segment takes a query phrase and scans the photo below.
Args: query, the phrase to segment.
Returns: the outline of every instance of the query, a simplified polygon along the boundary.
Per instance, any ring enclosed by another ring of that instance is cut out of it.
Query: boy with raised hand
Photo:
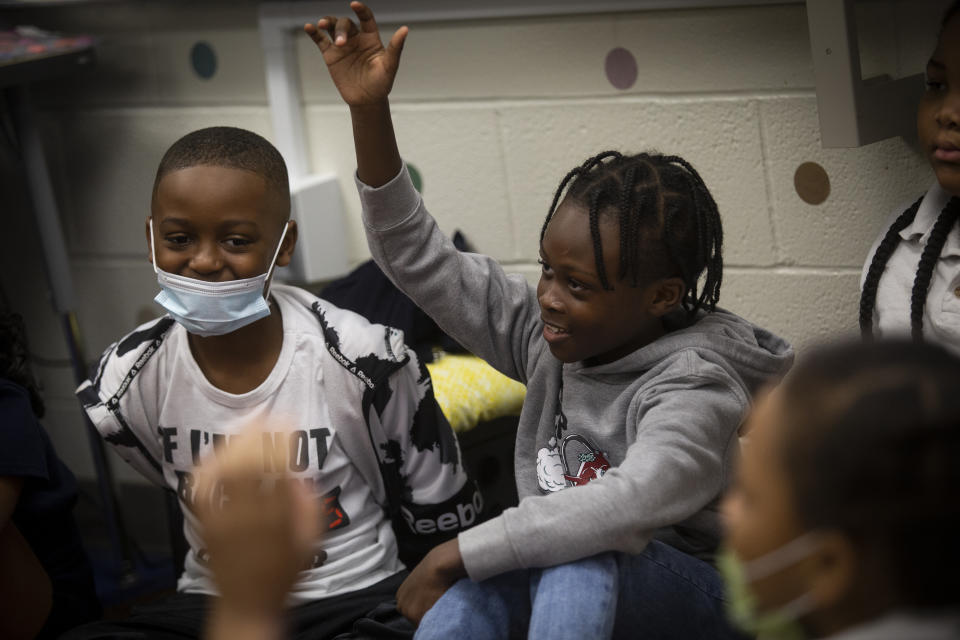
[[[410,546],[420,553],[472,522],[442,517],[450,513],[476,514],[478,503],[461,467],[455,437],[435,402],[428,374],[397,330],[374,324],[291,286],[269,286],[274,267],[289,264],[296,240],[296,224],[290,218],[289,188],[284,160],[270,142],[251,132],[230,127],[212,127],[185,135],[165,153],[157,173],[146,230],[148,253],[162,289],[156,300],[169,314],[142,326],[106,350],[93,376],[77,390],[94,425],[119,454],[150,480],[177,493],[185,517],[184,532],[190,546],[176,596],[140,610],[127,620],[78,630],[74,638],[133,633],[143,637],[196,637],[203,628],[210,597],[218,594],[209,572],[210,556],[194,513],[197,504],[229,502],[229,491],[199,492],[193,471],[201,459],[229,447],[232,436],[251,418],[291,428],[262,435],[263,466],[267,479],[287,473],[307,487],[322,507],[322,544],[317,543],[312,565],[300,573],[287,599],[286,625],[292,637],[324,638],[350,632],[359,619],[358,636],[407,637],[412,630],[393,609],[393,595],[406,574],[401,558]],[[412,521],[443,522],[443,526],[413,528],[400,518]]]
[[[574,167],[561,182],[540,235],[541,279],[535,292],[521,276],[509,276],[489,257],[457,252],[428,214],[403,165],[393,131],[388,100],[408,28],[400,27],[384,49],[371,11],[359,1],[350,4],[358,20],[328,17],[305,27],[323,55],[331,75],[351,113],[358,165],[357,176],[370,252],[386,274],[452,337],[502,372],[527,384],[527,397],[519,420],[515,458],[519,505],[431,550],[397,593],[401,612],[420,624],[418,638],[448,638],[469,630],[470,638],[547,637],[739,638],[725,621],[721,580],[711,562],[719,537],[718,499],[727,484],[738,450],[738,431],[755,389],[782,374],[792,361],[792,349],[780,338],[716,306],[722,279],[722,227],[717,206],[697,171],[681,157],[651,152],[632,155],[605,151]]]

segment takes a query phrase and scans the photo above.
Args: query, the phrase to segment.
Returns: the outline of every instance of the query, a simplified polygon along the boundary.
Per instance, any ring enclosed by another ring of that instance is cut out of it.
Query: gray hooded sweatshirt
[[[380,189],[358,182],[368,242],[374,259],[392,281],[456,340],[506,375],[528,386],[516,436],[515,469],[520,505],[459,535],[459,547],[468,575],[476,581],[519,568],[554,566],[610,550],[639,554],[653,537],[699,557],[709,557],[719,541],[718,498],[729,482],[739,450],[738,431],[757,387],[784,374],[793,361],[793,351],[785,341],[729,312],[700,313],[691,324],[681,312],[665,318],[669,333],[617,361],[597,366],[562,363],[553,356],[542,336],[543,324],[535,290],[520,275],[507,275],[493,258],[459,252],[435,224],[405,169]],[[610,466],[590,482],[574,487],[562,475],[591,477],[591,468],[606,460]],[[564,459],[557,447],[567,439]]]

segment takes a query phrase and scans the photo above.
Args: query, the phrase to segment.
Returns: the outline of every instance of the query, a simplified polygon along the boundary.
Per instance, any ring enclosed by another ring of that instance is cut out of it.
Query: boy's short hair
[[[284,204],[285,213],[289,214],[290,198],[288,175],[284,160],[279,152],[268,140],[257,134],[241,128],[225,126],[217,126],[197,130],[185,135],[171,145],[160,161],[153,188],[154,195],[160,182],[168,174],[177,170],[197,166],[216,166],[250,171],[260,176],[266,181],[268,188],[276,193]]]

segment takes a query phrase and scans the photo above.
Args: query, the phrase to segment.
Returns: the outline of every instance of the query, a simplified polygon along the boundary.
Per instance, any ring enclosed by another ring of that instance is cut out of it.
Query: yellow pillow
[[[434,394],[439,405],[456,433],[468,431],[481,422],[504,416],[519,414],[525,397],[525,386],[497,371],[482,359],[471,355],[453,355],[445,354],[432,363],[426,364],[433,382]]]

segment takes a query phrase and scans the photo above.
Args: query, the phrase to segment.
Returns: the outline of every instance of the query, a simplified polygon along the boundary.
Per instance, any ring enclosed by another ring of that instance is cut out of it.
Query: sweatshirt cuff
[[[373,187],[361,181],[355,172],[354,176],[362,207],[362,218],[365,226],[374,231],[386,231],[400,224],[416,212],[420,203],[421,197],[412,182],[405,162],[399,173],[387,183],[379,187]]]
[[[462,560],[469,577],[475,581],[480,581],[521,567],[507,536],[505,519],[501,516],[461,532],[458,536],[458,544]]]

